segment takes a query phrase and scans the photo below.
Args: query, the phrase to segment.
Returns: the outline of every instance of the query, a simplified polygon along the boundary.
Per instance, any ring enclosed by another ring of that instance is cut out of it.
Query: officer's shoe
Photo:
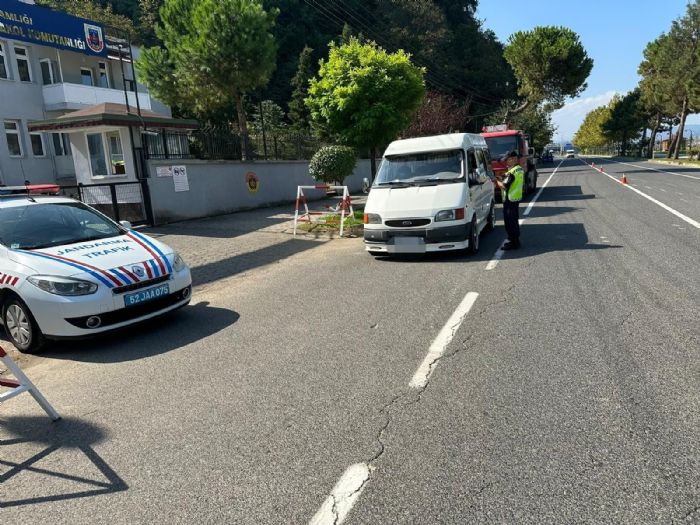
[[[507,242],[503,247],[502,249],[505,250],[515,250],[519,248],[520,248],[520,244],[518,241],[517,243],[511,242]]]

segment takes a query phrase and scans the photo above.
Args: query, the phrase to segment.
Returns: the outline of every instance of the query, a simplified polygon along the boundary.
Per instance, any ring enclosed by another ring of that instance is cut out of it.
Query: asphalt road
[[[504,236],[502,226],[484,237],[478,256],[442,254],[406,259],[374,259],[363,251],[361,240],[340,240],[311,247],[277,264],[227,279],[194,294],[193,306],[156,323],[106,340],[55,350],[30,372],[65,418],[51,425],[27,396],[3,405],[0,420],[0,519],[7,523],[310,523],[591,523],[700,523],[700,229],[678,216],[700,221],[700,172],[667,168],[687,178],[591,158],[615,179],[625,172],[633,187],[675,210],[676,214],[587,166],[581,159],[564,160],[522,224],[523,249],[491,261]],[[429,373],[414,379],[431,348]],[[550,169],[540,171],[540,185],[549,177]]]

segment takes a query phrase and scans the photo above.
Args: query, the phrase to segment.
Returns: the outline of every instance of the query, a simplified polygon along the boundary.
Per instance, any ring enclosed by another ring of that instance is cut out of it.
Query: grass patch
[[[322,233],[323,232],[334,233],[340,231],[341,214],[337,213],[322,216],[316,221],[312,223],[300,223],[298,227],[301,231]],[[364,221],[364,213],[362,209],[354,209],[353,215],[345,216],[344,227],[344,233],[363,227]]]
[[[700,160],[678,159],[679,160],[673,159],[657,159],[659,158],[651,160],[655,163],[667,165],[689,166],[694,167],[700,167]]]

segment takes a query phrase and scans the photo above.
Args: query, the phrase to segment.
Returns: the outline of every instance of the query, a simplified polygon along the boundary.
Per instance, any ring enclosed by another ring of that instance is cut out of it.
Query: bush
[[[345,178],[351,175],[356,165],[356,153],[353,148],[344,146],[324,146],[315,153],[310,161],[309,168],[310,175],[317,181],[327,183],[339,182],[341,185]]]

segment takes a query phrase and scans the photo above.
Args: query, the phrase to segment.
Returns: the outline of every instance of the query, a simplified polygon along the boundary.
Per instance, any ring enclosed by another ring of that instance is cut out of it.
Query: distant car
[[[576,155],[575,150],[571,149],[567,149],[565,153],[566,153],[566,158],[575,158]]]
[[[540,158],[543,163],[550,163],[554,162],[554,158],[552,150],[544,150]]]
[[[87,205],[74,200],[56,195],[58,187],[45,196],[45,187],[28,186],[15,188],[0,187],[0,319],[10,340],[20,351],[32,353],[40,349],[45,339],[81,338],[146,320],[184,306],[190,302],[191,288],[190,271],[180,256],[165,244],[129,228],[128,223],[118,224]]]

